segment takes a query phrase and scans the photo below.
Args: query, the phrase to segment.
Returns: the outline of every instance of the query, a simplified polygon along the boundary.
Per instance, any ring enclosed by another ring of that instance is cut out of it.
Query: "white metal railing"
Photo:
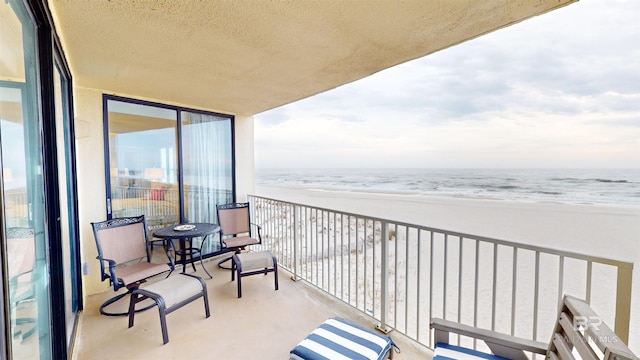
[[[29,222],[30,204],[29,203],[26,188],[20,188],[16,189],[11,189],[5,190],[4,199],[4,215],[7,228],[14,227],[27,227]]]
[[[111,199],[112,213],[114,217],[135,216],[144,214],[148,217],[172,217],[177,219],[179,204],[179,195],[177,189],[160,189],[148,187],[132,187],[116,186],[113,191],[113,196]]]
[[[160,219],[165,219],[165,223],[179,222],[180,194],[176,186],[168,187],[145,187],[115,186],[112,188],[111,209],[113,217],[135,216],[144,214],[149,219],[157,218]],[[183,193],[184,208],[197,213],[211,214],[215,219],[216,202],[225,202],[232,197],[230,191],[219,189],[204,189],[186,188]]]
[[[632,263],[427,227],[249,195],[253,220],[262,226],[263,248],[271,250],[277,256],[280,265],[292,273],[295,279],[304,280],[379,321],[381,330],[393,329],[430,348],[434,346],[429,327],[430,317],[438,317],[546,343],[550,339],[556,319],[558,305],[564,293],[586,299],[597,311],[604,322],[613,327],[623,341],[628,342],[630,315]],[[458,339],[460,344],[485,349],[484,345],[468,339]]]

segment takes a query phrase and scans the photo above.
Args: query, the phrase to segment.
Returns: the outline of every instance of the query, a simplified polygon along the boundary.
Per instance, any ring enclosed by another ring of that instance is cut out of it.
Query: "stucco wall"
[[[242,202],[247,200],[247,194],[253,194],[255,185],[254,164],[254,125],[253,116],[249,117],[235,117],[235,133],[236,177],[237,201]]]
[[[104,148],[102,126],[102,92],[93,89],[75,88],[74,95],[76,138],[76,150],[80,235],[80,246],[83,275],[83,291],[86,296],[109,289],[108,282],[101,283],[100,276],[99,264],[96,258],[97,252],[90,222],[106,220],[105,195],[104,153],[100,150]]]
[[[75,87],[74,96],[77,157],[77,168],[80,233],[80,247],[83,272],[83,290],[86,297],[104,291],[112,291],[108,281],[101,282],[99,264],[96,259],[97,253],[95,242],[90,222],[106,220],[105,192],[104,155],[102,99],[103,92],[99,90]],[[254,160],[253,117],[235,117],[236,177],[237,197],[240,202],[246,200],[248,193],[252,193],[254,188]],[[155,99],[142,99],[153,101],[167,103],[166,101]],[[174,105],[188,107],[190,105],[170,103]],[[142,98],[129,96],[138,99]],[[127,94],[117,94],[123,96]]]

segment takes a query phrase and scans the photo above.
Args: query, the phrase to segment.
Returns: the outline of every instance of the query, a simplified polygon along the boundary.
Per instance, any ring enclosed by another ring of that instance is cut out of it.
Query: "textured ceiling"
[[[239,0],[233,1],[157,0],[59,1],[48,2],[77,86],[99,89],[105,92],[161,101],[239,115],[253,115],[351,82],[392,66],[414,59],[567,4],[574,0],[442,0],[438,1],[418,0],[397,1],[385,0],[303,0],[277,1]]]

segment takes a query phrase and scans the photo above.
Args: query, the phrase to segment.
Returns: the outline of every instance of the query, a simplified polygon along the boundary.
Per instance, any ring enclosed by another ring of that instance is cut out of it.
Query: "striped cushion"
[[[342,359],[363,359],[379,360],[384,359],[387,354],[395,344],[388,336],[381,335],[339,318],[333,318],[327,320],[317,328],[295,347],[290,353],[290,359],[300,360],[325,359],[337,360]]]
[[[509,360],[503,357],[498,356],[490,354],[483,353],[475,350],[443,343],[438,343],[434,351],[434,360],[449,360],[453,359],[458,360]]]

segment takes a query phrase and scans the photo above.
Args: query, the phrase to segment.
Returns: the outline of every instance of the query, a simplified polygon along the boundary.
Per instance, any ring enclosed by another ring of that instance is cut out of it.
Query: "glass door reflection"
[[[107,103],[108,113],[110,188],[110,212],[112,218],[145,215],[149,230],[180,222],[177,171],[177,114],[175,110],[119,101],[109,99]]]
[[[41,128],[38,98],[38,78],[36,56],[35,27],[22,2],[1,2],[0,7],[0,39],[3,45],[0,55],[0,63],[7,65],[0,67],[0,79],[11,79],[0,81],[0,162],[2,166],[2,217],[2,242],[7,272],[4,276],[8,284],[2,290],[8,306],[5,310],[9,325],[6,345],[13,359],[51,359],[51,327],[48,268],[48,240],[45,234],[45,212]]]
[[[72,170],[71,131],[71,123],[68,110],[70,106],[67,94],[69,83],[56,63],[54,74],[54,85],[57,145],[59,194],[61,239],[64,280],[64,292],[65,314],[67,348],[70,352],[75,328],[76,316],[79,309],[78,269],[79,263],[75,261],[78,241],[75,230],[76,218],[76,204],[73,185],[75,175]]]

